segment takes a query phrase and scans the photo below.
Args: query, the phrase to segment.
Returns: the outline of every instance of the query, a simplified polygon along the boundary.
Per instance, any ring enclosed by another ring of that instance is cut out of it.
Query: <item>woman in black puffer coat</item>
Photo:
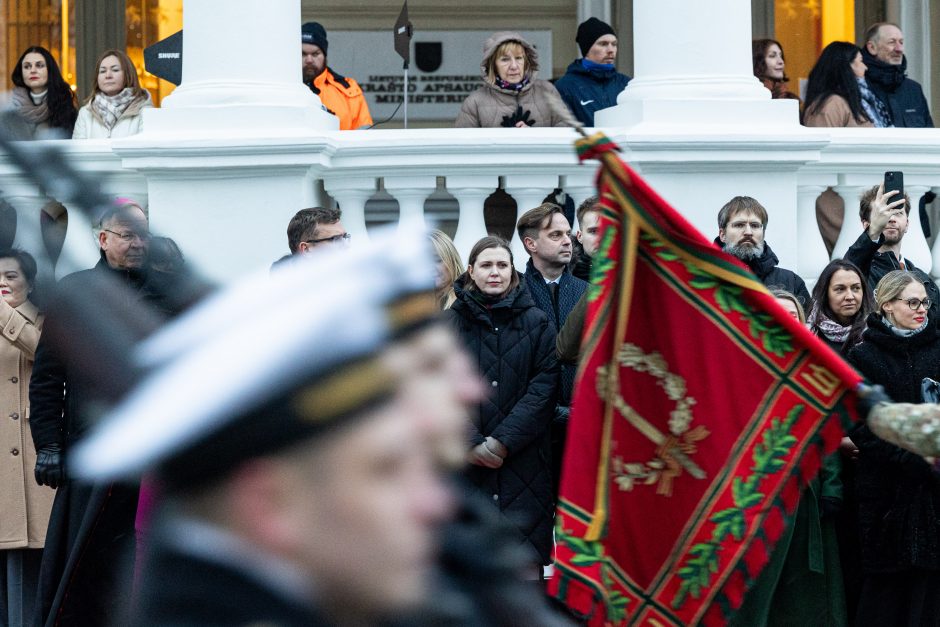
[[[857,625],[940,625],[940,476],[936,467],[923,458],[879,439],[862,423],[849,433],[859,449],[857,468],[857,489],[863,573],[862,593],[857,615]],[[896,402],[918,403],[922,401],[921,383],[924,378],[940,379],[940,340],[937,333],[937,320],[928,319],[925,287],[913,274],[902,270],[886,274],[876,288],[877,310],[869,316],[862,343],[850,350],[848,359],[870,382],[883,385],[888,395]]]
[[[469,270],[454,283],[457,300],[447,313],[492,393],[481,404],[471,426],[468,478],[514,525],[533,550],[532,560],[544,565],[550,563],[552,547],[553,499],[550,457],[550,427],[556,401],[559,371],[555,355],[555,330],[547,316],[536,307],[514,268],[509,244],[499,237],[485,237],[474,246],[469,257]]]

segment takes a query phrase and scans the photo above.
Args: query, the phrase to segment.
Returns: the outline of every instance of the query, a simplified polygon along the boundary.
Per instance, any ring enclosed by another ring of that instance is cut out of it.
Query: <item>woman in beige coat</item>
[[[44,319],[29,298],[37,271],[35,259],[21,250],[10,249],[0,252],[0,386],[0,539],[0,624],[15,626],[29,624],[34,606],[40,560],[49,516],[55,492],[51,488],[39,486],[33,476],[36,456],[29,427],[28,389],[35,351]]]
[[[495,33],[485,42],[481,70],[484,84],[464,101],[455,123],[455,127],[556,127],[573,126],[575,121],[554,86],[547,81],[535,78],[539,68],[537,52],[534,47],[518,33],[505,31]]]

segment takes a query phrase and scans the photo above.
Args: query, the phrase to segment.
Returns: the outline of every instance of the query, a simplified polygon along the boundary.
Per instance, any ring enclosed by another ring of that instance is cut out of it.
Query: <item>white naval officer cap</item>
[[[246,459],[269,453],[346,422],[369,405],[383,401],[393,390],[395,378],[383,370],[376,356],[400,330],[435,317],[435,270],[427,235],[421,227],[378,231],[368,244],[301,257],[269,275],[267,269],[214,294],[137,346],[134,361],[151,372],[73,449],[68,460],[72,477],[103,480],[134,478],[154,469],[171,489],[186,489],[227,472]]]

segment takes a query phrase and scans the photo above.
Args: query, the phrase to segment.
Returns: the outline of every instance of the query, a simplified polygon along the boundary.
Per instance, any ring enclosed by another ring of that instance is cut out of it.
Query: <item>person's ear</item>
[[[865,45],[867,51],[874,56],[877,50],[873,41],[868,41]]]
[[[534,252],[537,248],[537,244],[533,238],[527,236],[523,238],[523,243],[525,248],[530,254]]]
[[[289,482],[285,480],[285,472],[275,460],[260,458],[246,462],[233,473],[227,489],[227,507],[237,524],[240,533],[254,545],[264,548],[277,554],[288,554],[293,548],[296,540],[289,516],[283,507],[285,500],[289,498],[286,492],[289,488]]]
[[[719,228],[719,238],[722,243],[727,243],[726,240],[725,228]]]
[[[107,239],[107,234],[105,230],[101,229],[98,233],[99,248],[104,249],[105,247],[105,243]]]

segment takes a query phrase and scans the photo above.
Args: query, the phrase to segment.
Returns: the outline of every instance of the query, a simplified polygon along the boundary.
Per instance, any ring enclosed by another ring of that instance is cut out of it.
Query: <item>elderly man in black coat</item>
[[[89,411],[95,401],[100,401],[98,385],[102,383],[89,376],[89,368],[72,368],[55,345],[55,333],[46,333],[41,337],[36,353],[33,374],[30,382],[31,430],[37,453],[35,474],[38,484],[58,488],[51,514],[41,568],[38,595],[38,624],[77,624],[93,626],[111,624],[121,599],[118,591],[123,582],[119,574],[121,559],[134,546],[138,491],[137,484],[95,483],[72,481],[64,469],[65,459],[90,426]],[[150,270],[148,252],[150,239],[146,215],[138,205],[129,202],[116,205],[103,214],[97,229],[101,258],[94,268],[73,273],[61,280],[59,292],[90,293],[111,282],[129,289],[110,292],[119,307],[124,294],[147,303],[152,311],[168,315],[173,308],[166,296],[164,282],[168,277],[162,273]],[[69,321],[47,318],[48,329],[59,327],[68,335]]]
[[[930,127],[934,126],[921,85],[906,75],[907,64],[904,49],[903,33],[896,24],[884,22],[873,24],[866,32],[864,45],[862,49],[863,60],[867,68],[866,75],[867,83],[874,93],[887,105],[891,115],[893,125],[897,127]]]

